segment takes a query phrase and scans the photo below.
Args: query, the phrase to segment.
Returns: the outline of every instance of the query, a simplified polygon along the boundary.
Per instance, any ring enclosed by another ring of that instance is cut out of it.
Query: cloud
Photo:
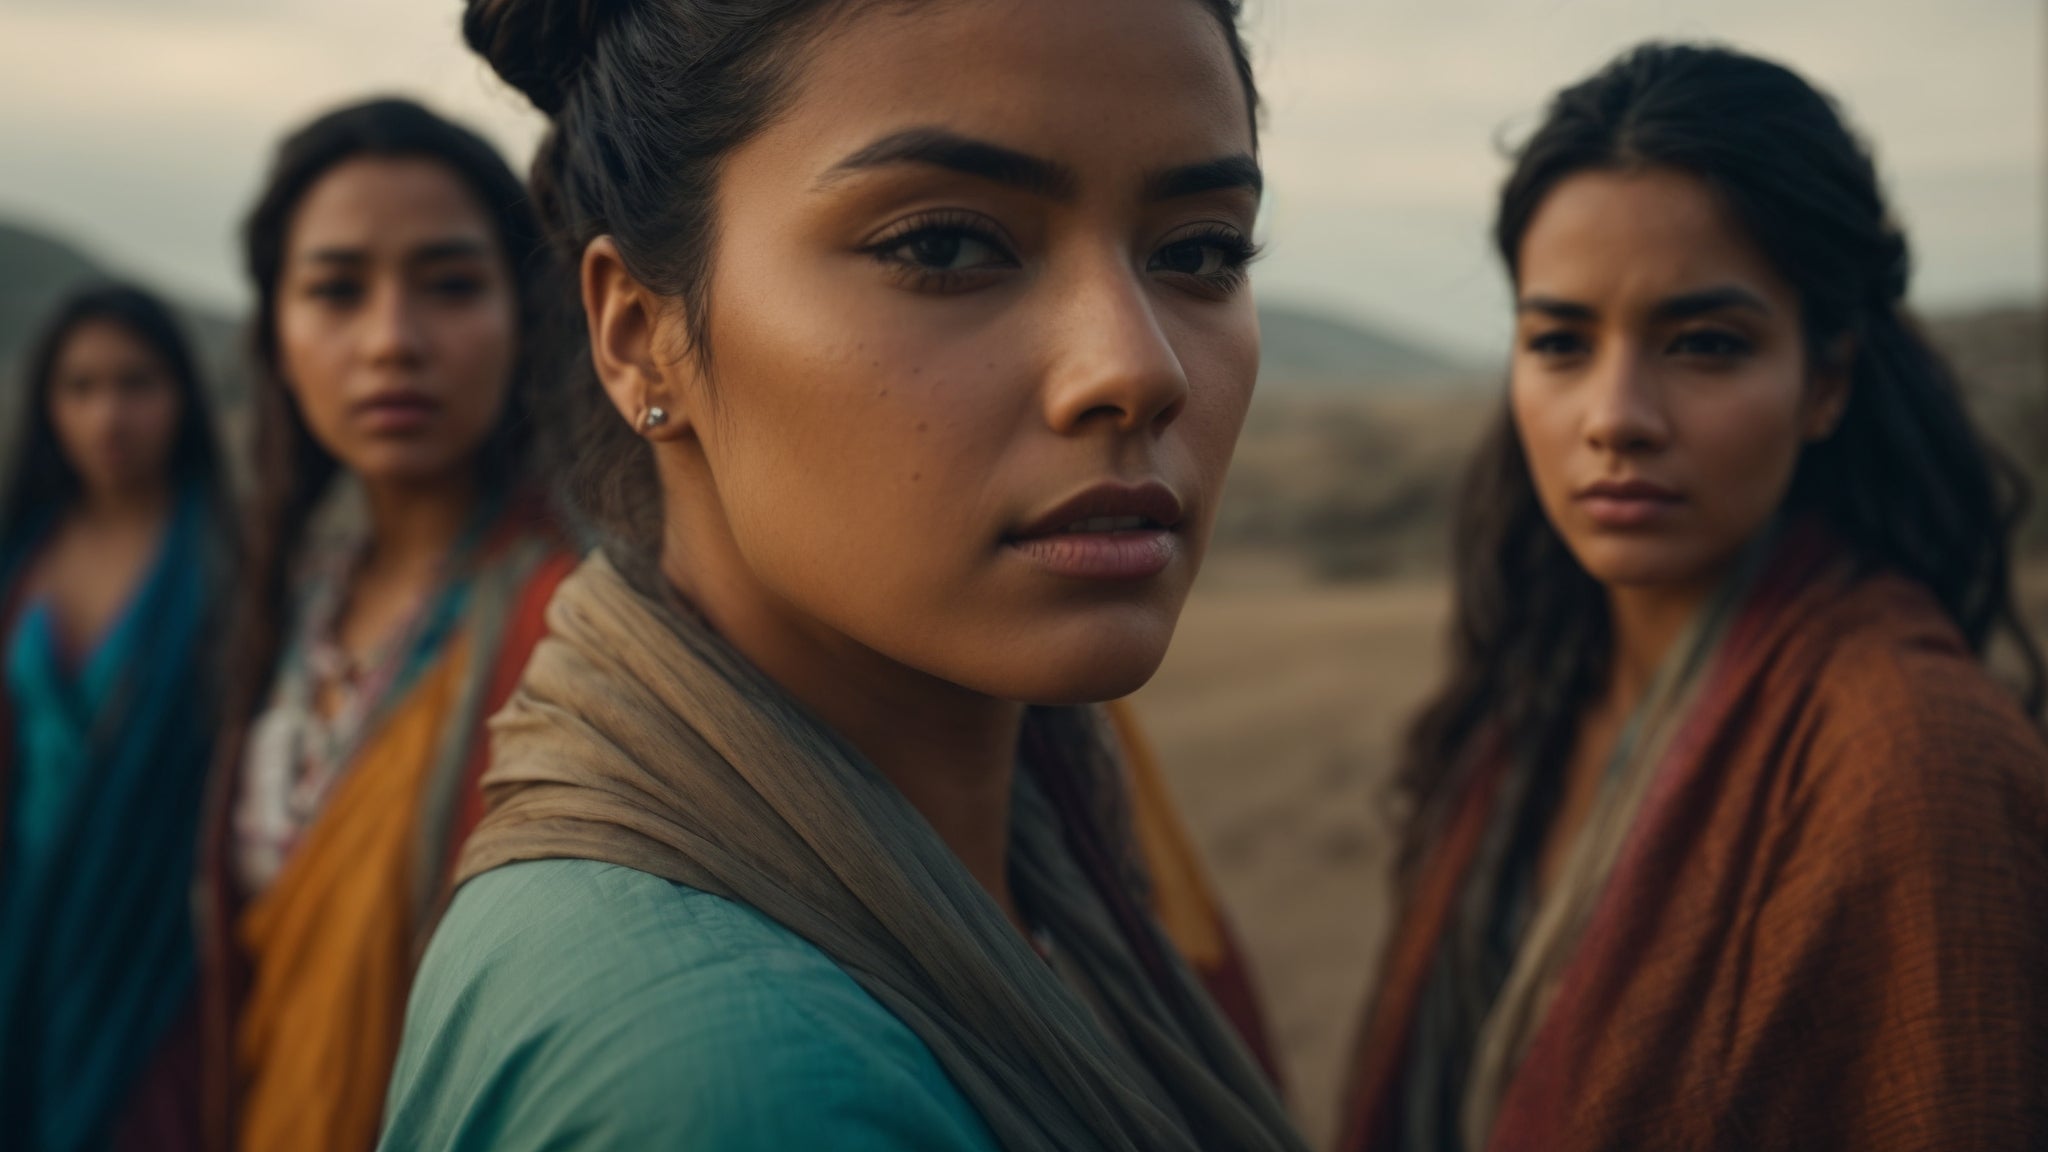
[[[1485,242],[1492,197],[1507,168],[1495,145],[1530,131],[1548,95],[1648,37],[1719,40],[1787,62],[1835,95],[1872,143],[1895,203],[1921,254],[1916,299],[1934,305],[2043,295],[2044,108],[2041,44],[2048,31],[2041,6],[2031,0],[1814,0],[1798,5],[1752,0],[1252,0],[1252,29],[1267,94],[1266,165],[1277,198],[1270,219],[1275,255],[1260,270],[1260,288],[1269,294],[1337,300],[1362,313],[1393,318],[1425,334],[1480,350],[1497,347],[1506,330],[1505,295]]]
[[[1506,167],[1495,144],[1529,129],[1548,95],[1631,43],[1652,36],[1723,39],[1788,62],[1837,95],[1869,137],[1920,255],[1919,300],[1935,304],[2044,294],[2042,44],[2048,24],[2038,0],[1441,0],[1249,0],[1247,25],[1264,84],[1271,255],[1257,270],[1258,289],[1269,296],[1310,298],[1477,352],[1496,348],[1506,327],[1503,291],[1485,239],[1492,197]],[[52,223],[127,268],[221,302],[241,299],[233,236],[278,136],[321,108],[376,92],[410,93],[483,130],[523,166],[541,129],[540,118],[461,46],[453,0],[181,0],[10,0],[0,11],[0,212]]]
[[[274,144],[284,133],[327,106],[377,93],[412,94],[478,127],[523,163],[542,127],[538,116],[459,45],[457,5],[401,0],[359,0],[346,6],[292,0],[206,0],[170,5],[133,0],[14,0],[0,14],[0,154],[8,157],[8,173],[0,182],[0,214],[23,217],[80,240],[115,265],[217,303],[236,304],[246,295],[236,265],[234,229],[257,189]]]

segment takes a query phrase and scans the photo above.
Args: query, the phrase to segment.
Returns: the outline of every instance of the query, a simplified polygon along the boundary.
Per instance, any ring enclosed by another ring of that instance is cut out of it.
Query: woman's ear
[[[583,253],[580,282],[592,358],[598,378],[617,410],[637,434],[649,439],[670,439],[684,432],[690,424],[680,406],[693,392],[696,358],[664,356],[663,326],[667,312],[660,297],[632,276],[609,235],[593,239]]]
[[[1854,337],[1845,335],[1830,345],[1816,362],[1809,376],[1802,412],[1801,426],[1804,439],[1811,444],[1824,441],[1833,434],[1845,411],[1850,397],[1857,346]]]

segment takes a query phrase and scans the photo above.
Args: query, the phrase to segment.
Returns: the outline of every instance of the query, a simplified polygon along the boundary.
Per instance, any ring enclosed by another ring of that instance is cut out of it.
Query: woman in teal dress
[[[196,958],[189,908],[199,798],[215,725],[212,666],[231,551],[218,451],[197,369],[174,319],[158,300],[131,287],[86,290],[59,309],[30,364],[29,401],[0,529],[0,589],[4,589],[4,704],[7,728],[0,763],[0,1124],[12,1147],[44,1152],[91,1148],[179,1149],[197,1139],[196,1034],[191,1008]]]
[[[458,891],[415,981],[386,1116],[387,1149],[1299,1149],[1273,1090],[1150,913],[1117,748],[1097,704],[1132,693],[1158,667],[1199,564],[1256,373],[1259,340],[1247,273],[1260,188],[1250,72],[1228,0],[981,0],[929,5],[774,2],[473,0],[468,39],[553,120],[533,181],[561,253],[579,271],[589,346],[569,387],[590,416],[573,488],[607,541],[558,591],[520,687],[494,724],[487,815],[465,848]]]

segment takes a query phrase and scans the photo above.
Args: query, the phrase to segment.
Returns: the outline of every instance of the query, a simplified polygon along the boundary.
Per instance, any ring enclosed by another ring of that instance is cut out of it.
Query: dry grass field
[[[1288,1069],[1290,1103],[1318,1148],[1332,1139],[1345,1052],[1388,928],[1391,906],[1388,871],[1393,835],[1385,790],[1400,725],[1437,674],[1446,595],[1430,578],[1347,584],[1315,583],[1282,558],[1218,555],[1188,606],[1171,652],[1157,677],[1135,699],[1248,950]],[[2048,627],[2048,560],[2027,568],[2027,601],[2038,626]]]

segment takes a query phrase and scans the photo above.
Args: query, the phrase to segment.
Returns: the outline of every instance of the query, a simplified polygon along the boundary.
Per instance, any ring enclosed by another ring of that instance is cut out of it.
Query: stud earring
[[[652,430],[662,426],[668,421],[668,415],[662,407],[651,407],[647,412],[643,421],[643,429]]]

